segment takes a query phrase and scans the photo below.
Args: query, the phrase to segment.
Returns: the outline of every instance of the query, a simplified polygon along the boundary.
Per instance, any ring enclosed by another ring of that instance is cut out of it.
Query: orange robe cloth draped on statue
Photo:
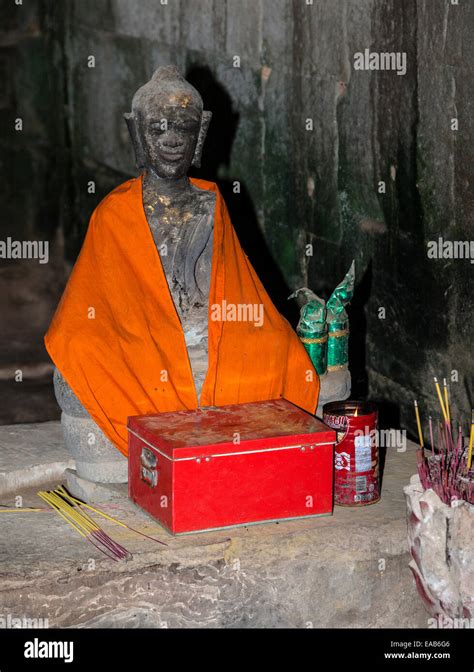
[[[105,434],[124,455],[127,451],[127,416],[198,408],[198,402],[183,331],[142,204],[142,178],[134,178],[119,186],[102,201],[92,215],[83,246],[45,338],[46,347],[53,361],[85,408]],[[309,412],[315,412],[319,390],[319,379],[303,346],[287,321],[278,313],[242,249],[232,226],[225,203],[215,183],[192,179],[193,186],[216,192],[208,329],[208,369],[199,402],[201,406],[241,403],[283,397]],[[210,307],[214,305],[262,304],[264,309],[263,326],[257,326],[251,321],[213,321]]]

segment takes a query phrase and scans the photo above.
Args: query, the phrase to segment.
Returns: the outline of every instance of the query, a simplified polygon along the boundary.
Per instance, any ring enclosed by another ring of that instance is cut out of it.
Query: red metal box
[[[128,421],[129,443],[129,495],[132,500],[175,534],[261,522],[330,514],[333,506],[333,452],[336,432],[283,398],[268,401],[213,407],[204,407],[197,410],[129,417]]]

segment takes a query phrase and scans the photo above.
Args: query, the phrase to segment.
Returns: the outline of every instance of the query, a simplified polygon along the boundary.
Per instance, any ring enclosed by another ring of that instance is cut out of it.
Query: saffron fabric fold
[[[191,409],[201,406],[218,406],[284,397],[304,410],[315,413],[319,391],[319,379],[299,338],[286,320],[278,313],[241,247],[230,220],[225,203],[215,183],[191,179],[194,187],[215,192],[214,237],[208,312],[208,369],[199,402],[197,396],[183,331],[143,207],[142,180],[139,176],[120,185],[101,202],[92,215],[82,248],[45,338],[45,344],[51,358],[87,411],[115,446],[126,456],[128,451],[126,424],[128,416]],[[237,308],[250,305],[259,306],[258,319],[250,312]],[[229,314],[250,315],[251,319],[229,320]],[[228,306],[236,306],[237,310],[229,313]],[[219,313],[225,319],[215,319]]]

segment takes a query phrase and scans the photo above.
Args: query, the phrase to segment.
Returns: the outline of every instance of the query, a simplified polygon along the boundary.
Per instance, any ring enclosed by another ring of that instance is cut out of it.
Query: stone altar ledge
[[[427,615],[417,594],[408,564],[405,497],[402,489],[416,469],[414,446],[409,444],[406,454],[388,450],[380,504],[358,508],[336,508],[333,516],[258,525],[173,537],[122,495],[100,506],[107,513],[169,545],[164,547],[105,521],[102,527],[134,555],[128,562],[113,562],[100,554],[52,512],[2,514],[2,541],[0,545],[0,600],[5,614],[49,619],[49,627],[335,627],[427,627]],[[21,446],[28,447],[28,455],[38,455],[38,464],[61,464],[67,450],[61,447],[60,423],[49,423],[0,427],[0,467],[3,471],[6,455],[11,470],[20,472],[25,461]],[[35,493],[39,488],[27,482],[0,496],[0,506],[12,506],[15,495],[22,494],[24,507],[43,505]],[[53,487],[65,479],[45,469],[42,488]]]

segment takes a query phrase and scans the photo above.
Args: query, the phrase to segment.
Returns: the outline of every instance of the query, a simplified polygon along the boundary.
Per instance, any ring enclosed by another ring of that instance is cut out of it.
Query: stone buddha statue
[[[127,417],[134,415],[194,409],[200,406],[220,406],[283,397],[311,412],[315,411],[319,388],[319,379],[296,333],[275,308],[238,241],[221,194],[215,183],[188,178],[189,167],[199,165],[211,113],[204,110],[202,98],[173,65],[158,68],[151,80],[134,93],[131,112],[125,115],[141,176],[116,187],[94,211],[82,249],[45,339],[46,346],[55,364],[54,382],[66,443],[76,461],[77,471],[68,473],[68,488],[80,497],[92,494],[82,488],[85,482],[127,482]]]
[[[140,88],[133,97],[131,114],[124,114],[133,143],[138,170],[144,171],[143,188],[143,207],[183,329],[198,396],[201,390],[207,369],[208,300],[212,254],[215,196],[213,192],[201,190],[193,186],[186,175],[191,166],[199,167],[205,139],[212,113],[203,110],[203,101],[197,90],[186,81],[175,66],[166,66],[158,69],[150,81]],[[101,460],[90,464],[90,469],[86,466],[87,477],[96,480],[107,479],[108,473],[111,480],[126,480],[126,470],[120,455],[94,423],[59,371],[55,368],[54,379],[56,396],[63,412],[62,420],[67,442],[80,463],[84,452],[85,460],[92,453],[86,442],[93,433],[95,440],[93,444],[95,457]]]
[[[192,165],[199,167],[205,138],[212,113],[203,110],[203,101],[198,91],[184,79],[176,67],[168,66],[157,70],[151,81],[137,91],[132,102],[132,111],[126,118],[133,142],[139,169],[146,169],[143,184],[143,201],[146,217],[162,262],[169,288],[182,323],[196,387],[199,396],[207,369],[207,346],[208,300],[211,268],[215,196],[212,192],[196,189],[186,175]]]

